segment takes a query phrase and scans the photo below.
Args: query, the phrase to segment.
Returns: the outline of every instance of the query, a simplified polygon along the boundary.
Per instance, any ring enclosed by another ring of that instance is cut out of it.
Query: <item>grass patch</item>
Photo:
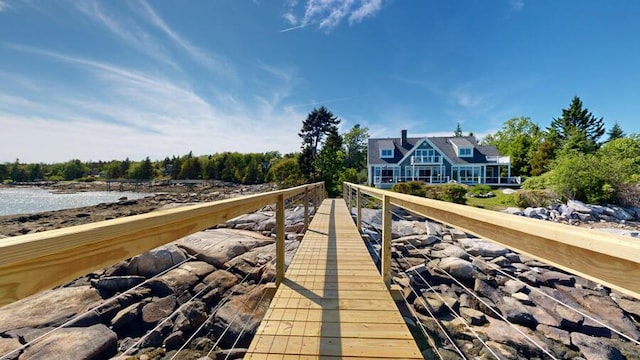
[[[489,198],[483,198],[467,197],[466,201],[467,205],[485,209],[497,211],[507,209],[505,208],[516,206],[514,196],[513,194],[505,194],[500,190],[491,190],[497,196]]]

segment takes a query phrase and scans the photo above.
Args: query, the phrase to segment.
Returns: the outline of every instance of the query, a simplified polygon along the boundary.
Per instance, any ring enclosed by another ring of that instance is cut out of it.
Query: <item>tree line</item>
[[[12,163],[0,164],[0,180],[4,182],[13,182],[78,180],[91,181],[98,179],[132,179],[141,180],[164,179],[192,179],[215,180],[243,184],[257,184],[273,182],[283,188],[315,181],[325,181],[331,194],[340,193],[341,181],[366,182],[366,165],[368,129],[357,124],[345,134],[339,134],[338,127],[340,121],[325,106],[312,111],[304,121],[299,135],[302,139],[302,151],[283,155],[277,151],[244,154],[236,152],[227,152],[196,156],[191,152],[181,156],[166,157],[162,160],[153,161],[148,157],[138,162],[129,159],[108,161],[86,162],[75,159],[62,163],[46,164],[42,163],[21,163],[19,159]]]
[[[607,132],[603,117],[594,116],[584,105],[580,98],[575,96],[568,107],[563,109],[560,116],[552,120],[550,126],[544,129],[527,117],[513,118],[505,122],[501,130],[484,138],[481,143],[495,145],[501,155],[511,156],[512,175],[528,177],[522,188],[533,190],[552,190],[563,199],[577,199],[594,203],[607,202],[628,203],[640,195],[640,135],[636,134],[627,135],[617,122]]]

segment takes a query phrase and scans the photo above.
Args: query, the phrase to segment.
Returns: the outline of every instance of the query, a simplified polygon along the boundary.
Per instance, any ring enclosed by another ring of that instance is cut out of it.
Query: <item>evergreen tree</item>
[[[599,140],[605,132],[605,130],[603,118],[597,118],[586,108],[583,109],[583,104],[578,96],[573,98],[569,108],[562,110],[562,116],[558,118],[554,118],[550,127],[556,131],[560,140],[563,145],[571,136],[576,137],[582,132],[587,140],[593,144],[592,148],[597,149]]]
[[[457,137],[462,137],[463,135],[462,129],[459,122],[458,121],[456,128],[454,132],[454,136]]]
[[[319,177],[319,179],[324,181],[327,190],[330,196],[337,196],[340,192],[339,176],[344,169],[345,154],[342,150],[342,137],[338,134],[337,130],[330,132],[322,149],[314,161],[314,166]]]
[[[608,138],[606,142],[609,142],[616,139],[620,139],[625,137],[625,133],[617,122],[615,122],[611,129],[607,132]]]
[[[313,109],[308,115],[307,119],[303,121],[303,125],[299,135],[302,139],[302,153],[299,159],[299,164],[302,174],[307,176],[310,179],[315,179],[314,167],[313,165],[320,146],[324,138],[333,132],[337,132],[338,126],[341,120],[336,117],[328,110],[323,105],[318,109]]]

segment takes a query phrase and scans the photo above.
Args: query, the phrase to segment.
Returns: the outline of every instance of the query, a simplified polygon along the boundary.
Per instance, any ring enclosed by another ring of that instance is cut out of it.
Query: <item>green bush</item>
[[[408,181],[410,182],[397,183],[392,187],[392,191],[407,194],[416,196],[425,197],[426,194],[425,185],[423,182],[417,181]]]
[[[471,194],[476,195],[481,195],[486,194],[492,191],[492,188],[488,185],[482,184],[478,184],[470,187],[468,192]]]
[[[460,184],[444,184],[442,185],[425,185],[426,192],[425,196],[428,198],[461,204],[466,204],[466,194],[468,191],[468,186]]]
[[[531,207],[546,207],[551,205],[560,201],[559,197],[554,191],[550,190],[521,190],[513,194],[513,201],[515,205],[522,208]]]
[[[541,190],[548,189],[552,187],[552,182],[551,173],[547,172],[539,176],[530,177],[525,180],[522,185],[522,189],[531,190]]]

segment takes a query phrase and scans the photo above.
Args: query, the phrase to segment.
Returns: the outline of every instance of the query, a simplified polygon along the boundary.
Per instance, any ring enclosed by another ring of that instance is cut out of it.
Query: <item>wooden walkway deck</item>
[[[293,359],[334,358],[419,359],[423,358],[368,252],[354,224],[344,201],[340,199],[326,199],[318,209],[288,270],[283,281],[277,290],[269,308],[248,350],[245,359]]]

